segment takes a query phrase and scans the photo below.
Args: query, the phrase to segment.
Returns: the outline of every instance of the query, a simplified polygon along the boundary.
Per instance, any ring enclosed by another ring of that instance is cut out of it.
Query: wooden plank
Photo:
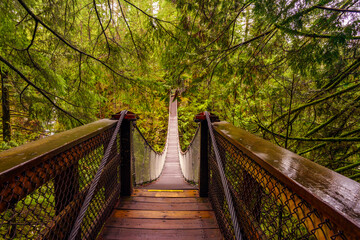
[[[180,189],[155,189],[152,188],[147,190],[149,192],[184,192],[184,190]]]
[[[181,210],[185,211],[204,210],[212,210],[210,203],[199,203],[195,202],[191,203],[171,203],[167,202],[163,203],[157,203],[137,202],[120,202],[120,205],[115,209],[130,210],[154,210],[159,211],[168,210],[177,211]]]
[[[110,218],[107,222],[106,227],[114,227],[132,229],[198,229],[202,228],[207,229],[217,229],[218,227],[217,223],[215,219],[208,218],[204,219],[153,219],[149,220],[141,219],[137,219],[115,218]],[[132,231],[138,231],[134,230]]]
[[[213,212],[214,211],[162,211],[140,210],[114,210],[113,215],[113,217],[118,218],[136,218],[155,219],[173,219],[194,218],[214,218],[215,216]]]
[[[132,196],[151,197],[181,197],[185,198],[190,197],[199,197],[198,192],[197,190],[192,190],[172,191],[150,191],[146,189],[135,189],[132,195]]]
[[[156,203],[160,202],[165,203],[197,203],[195,202],[202,203],[206,203],[210,201],[206,198],[179,198],[173,197],[169,198],[163,197],[136,197],[130,196],[132,197],[123,197],[121,198],[121,202],[141,202]]]
[[[182,229],[176,230],[161,230],[141,229],[137,229],[133,231],[127,229],[106,227],[105,231],[102,237],[104,239],[115,239],[150,240],[167,240],[171,239],[184,240],[188,240],[209,239],[213,240],[218,239],[223,239],[219,230],[217,229],[192,229],[186,230]]]

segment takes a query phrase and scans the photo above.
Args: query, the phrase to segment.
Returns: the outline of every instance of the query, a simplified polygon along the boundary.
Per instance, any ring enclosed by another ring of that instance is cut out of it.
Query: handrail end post
[[[208,197],[209,187],[209,164],[208,162],[209,158],[208,153],[209,155],[209,129],[206,118],[205,112],[196,115],[194,121],[196,122],[200,122],[200,160],[199,183],[199,196],[202,197]],[[214,115],[215,114],[210,114],[211,123],[212,122],[218,122],[219,120],[218,116]]]
[[[120,196],[130,196],[133,192],[134,181],[132,173],[133,173],[132,154],[132,147],[133,149],[132,142],[132,132],[133,124],[131,123],[138,119],[137,115],[129,111],[125,116],[121,125],[120,134],[120,156],[121,160],[120,169],[120,173],[121,189]],[[116,120],[117,113],[112,117]]]
[[[127,111],[127,112],[124,118],[126,120],[133,121],[137,121],[135,120],[139,119],[138,115],[130,111]],[[119,113],[114,114],[111,116],[111,120],[118,120],[120,118],[121,114],[121,112],[117,112]]]

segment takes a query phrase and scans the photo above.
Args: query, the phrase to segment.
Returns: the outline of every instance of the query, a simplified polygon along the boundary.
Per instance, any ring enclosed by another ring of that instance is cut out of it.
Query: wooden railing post
[[[194,117],[196,122],[200,122],[200,161],[199,182],[199,193],[200,197],[208,197],[209,185],[209,168],[208,164],[209,152],[209,130],[205,115],[204,111],[203,113],[198,114]],[[218,117],[215,115],[211,114],[210,116],[211,122],[214,122],[219,121]]]
[[[131,158],[131,138],[132,136],[131,131],[131,127],[132,127],[131,123],[128,119],[124,119],[121,126],[120,134],[120,144],[121,166],[120,170],[121,188],[121,195],[124,196],[130,196],[132,193],[133,189],[132,168],[133,168]]]
[[[208,145],[208,128],[206,120],[202,120],[200,123],[200,164],[199,189],[199,193],[200,197],[207,197],[208,195],[208,184],[209,186],[208,179]]]
[[[133,112],[128,112],[125,117],[121,125],[120,132],[120,156],[121,160],[120,169],[121,193],[121,196],[130,196],[133,191],[134,182],[132,174],[133,173],[132,158],[132,136],[132,130],[133,126],[132,121],[136,121],[137,117]],[[117,119],[116,116],[120,114],[115,114],[117,115],[113,115],[113,119]]]

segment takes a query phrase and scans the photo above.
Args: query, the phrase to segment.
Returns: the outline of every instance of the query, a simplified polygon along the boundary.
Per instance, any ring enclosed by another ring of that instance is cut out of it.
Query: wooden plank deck
[[[206,198],[199,198],[197,190],[157,191],[146,189],[136,189],[134,193],[131,197],[124,197],[118,203],[111,216],[106,223],[101,235],[99,238],[104,240],[111,239],[139,239],[143,240],[148,239],[154,239],[158,240],[167,239],[182,239],[186,240],[199,239],[223,239],[210,204]]]

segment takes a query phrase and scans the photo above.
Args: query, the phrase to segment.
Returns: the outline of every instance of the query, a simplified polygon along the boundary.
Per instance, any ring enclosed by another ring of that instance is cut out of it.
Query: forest
[[[114,113],[127,109],[139,115],[138,126],[155,149],[161,150],[165,141],[167,126],[169,95],[175,89],[179,105],[179,128],[182,147],[186,149],[198,125],[193,120],[195,114],[208,110],[220,118],[348,177],[360,182],[360,91],[360,2],[355,0],[227,0],[52,0],[1,0],[0,5],[1,138],[0,149],[4,150],[103,118],[108,118]]]

